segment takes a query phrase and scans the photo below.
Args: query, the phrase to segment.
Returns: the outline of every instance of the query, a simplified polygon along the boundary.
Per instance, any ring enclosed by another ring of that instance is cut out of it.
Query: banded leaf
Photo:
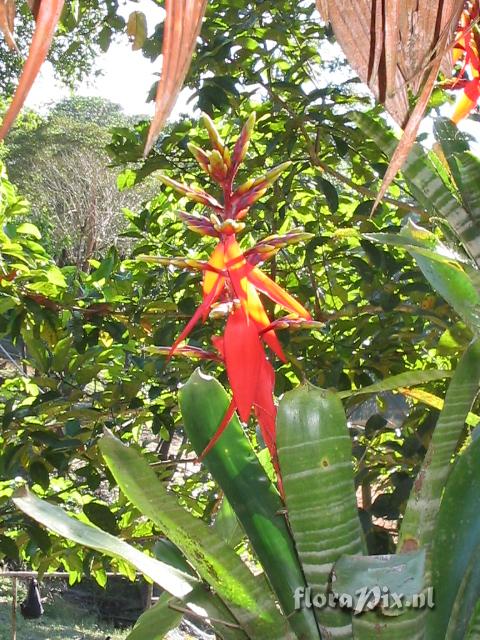
[[[299,639],[318,640],[319,633],[313,611],[307,609],[295,610],[294,593],[297,588],[305,587],[305,581],[292,538],[285,519],[281,499],[261,465],[235,414],[217,443],[205,457],[204,463],[223,491],[250,541],[293,631]],[[216,432],[229,404],[229,398],[222,386],[213,378],[204,374],[198,368],[179,392],[179,400],[185,429],[194,448],[199,455]],[[286,626],[285,638],[291,637]]]
[[[447,483],[440,507],[432,548],[432,580],[435,591],[436,607],[430,612],[427,622],[427,640],[443,637],[449,640],[463,640],[480,594],[480,439],[476,437],[470,445],[456,460]]]
[[[414,144],[402,170],[404,177],[410,185],[418,202],[432,215],[439,215],[445,219],[456,233],[467,251],[476,263],[480,266],[480,236],[477,215],[464,207],[455,191],[449,188],[440,175],[431,159],[419,144]],[[385,126],[365,113],[355,112],[351,117],[362,131],[372,139],[381,151],[391,158],[399,141]]]
[[[288,512],[288,516],[307,583],[314,594],[327,594],[333,565],[342,555],[362,554],[365,548],[356,502],[352,456],[352,445],[342,404],[338,395],[332,391],[317,388],[307,383],[285,394],[279,405],[277,420],[277,447]],[[325,607],[317,612],[323,637],[352,638],[351,615],[339,609]]]
[[[196,614],[212,621],[212,625],[225,640],[246,640],[247,636],[239,627],[238,623],[221,600],[205,590],[201,581],[163,562],[158,561],[118,538],[105,532],[93,525],[85,523],[70,515],[63,509],[37,497],[25,487],[16,492],[13,501],[16,507],[38,522],[57,534],[83,546],[94,549],[111,557],[123,559],[159,585],[173,596],[178,598]]]
[[[249,636],[268,639],[283,637],[284,623],[267,584],[263,579],[257,580],[233,549],[226,545],[218,534],[202,520],[196,518],[179,505],[175,497],[169,494],[145,459],[131,447],[127,447],[111,435],[105,435],[100,442],[100,449],[109,468],[123,493],[141,513],[155,523],[181,551],[202,577],[208,582],[227,605]]]

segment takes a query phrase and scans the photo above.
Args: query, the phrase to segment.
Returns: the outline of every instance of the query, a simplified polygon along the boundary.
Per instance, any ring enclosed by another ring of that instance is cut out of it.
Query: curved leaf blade
[[[38,6],[38,12],[36,16],[36,24],[27,59],[21,73],[18,85],[11,103],[0,127],[0,140],[6,136],[22,107],[29,92],[49,51],[50,45],[63,9],[64,0],[42,0]]]
[[[165,4],[166,14],[163,46],[162,50],[163,60],[162,75],[157,87],[155,114],[149,129],[144,155],[148,154],[173,107],[180,91],[188,71],[198,35],[200,31],[203,16],[206,8],[207,0],[166,0]]]
[[[105,435],[100,442],[100,449],[109,468],[122,491],[141,513],[155,523],[182,552],[199,573],[214,589],[232,611],[239,622],[249,635],[260,638],[282,638],[284,629],[284,622],[277,609],[272,594],[264,580],[258,581],[235,552],[223,542],[213,529],[178,505],[176,498],[168,493],[146,461],[131,447],[127,447],[116,438],[110,435]]]
[[[182,613],[170,607],[172,599],[169,593],[164,592],[154,606],[146,610],[138,619],[133,629],[128,635],[126,640],[162,640],[169,631],[180,624],[183,617]]]
[[[288,516],[307,583],[314,593],[327,594],[331,570],[340,556],[362,554],[365,547],[356,503],[352,451],[352,445],[341,400],[335,392],[317,388],[307,383],[285,394],[279,405],[277,419],[277,447],[288,512]],[[317,612],[322,636],[348,639],[352,637],[351,615],[339,609],[325,608]]]
[[[298,611],[294,609],[294,592],[297,587],[305,587],[305,581],[292,539],[282,512],[283,506],[279,496],[263,469],[235,414],[222,436],[205,458],[204,463],[223,491],[244,529],[289,621],[290,625],[300,638],[319,640],[319,633],[312,610],[303,609]],[[196,452],[200,455],[217,429],[229,404],[229,398],[222,386],[213,378],[205,375],[198,368],[179,392],[179,400],[185,429]],[[290,637],[285,628],[285,638]]]
[[[368,238],[372,240],[403,247],[412,255],[424,275],[434,290],[438,292],[454,309],[474,333],[480,333],[480,293],[471,277],[471,273],[474,267],[470,265],[470,270],[466,269],[467,265],[461,258],[447,247],[432,233],[414,224],[407,224],[398,236],[390,234],[369,234]]]
[[[227,625],[236,625],[236,621],[222,602],[207,592],[199,580],[143,553],[134,547],[110,534],[104,532],[93,525],[87,524],[70,515],[63,509],[38,498],[25,487],[16,492],[13,501],[17,508],[58,535],[84,546],[97,550],[108,556],[125,560],[172,595],[182,600],[187,607],[202,617],[225,621]],[[246,637],[245,634],[240,635],[235,631],[235,635],[231,636],[231,640],[239,640]],[[221,629],[231,628],[222,624]]]
[[[431,381],[441,380],[452,376],[453,372],[449,370],[444,370],[430,369],[428,370],[412,370],[408,371],[388,377],[380,381],[358,389],[341,391],[337,392],[339,398],[343,399],[359,395],[374,394],[424,384]]]
[[[402,169],[403,174],[414,190],[416,199],[429,213],[442,216],[450,225],[456,233],[470,255],[478,265],[480,261],[480,240],[477,221],[462,205],[451,190],[445,184],[428,156],[419,144],[414,144]],[[381,151],[391,158],[395,150],[398,140],[384,125],[364,113],[356,112],[351,116],[361,130],[372,139]]]
[[[432,547],[432,580],[435,591],[435,609],[430,611],[427,622],[427,638],[431,640],[442,637],[458,640],[464,639],[468,624],[480,594],[479,552],[480,548],[480,439],[476,438],[471,444],[457,459],[448,480],[440,507]]]
[[[455,451],[463,431],[466,417],[478,393],[480,378],[480,340],[475,340],[468,348],[458,363],[457,368],[447,391],[444,407],[435,427],[431,442],[409,499],[399,535],[398,550],[411,549],[425,546],[428,550],[433,539],[441,496],[451,470],[450,461]]]

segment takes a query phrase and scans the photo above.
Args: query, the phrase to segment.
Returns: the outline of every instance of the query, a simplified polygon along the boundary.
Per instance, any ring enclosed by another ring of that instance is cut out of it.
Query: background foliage
[[[187,142],[206,142],[195,113],[169,125],[146,160],[141,159],[148,123],[126,121],[115,106],[74,100],[55,106],[46,120],[29,117],[9,136],[5,161],[14,180],[32,200],[31,209],[3,174],[0,298],[3,366],[0,394],[2,425],[0,433],[0,555],[44,569],[65,566],[75,580],[88,571],[104,583],[107,560],[52,536],[13,509],[10,500],[15,478],[22,477],[41,495],[74,509],[106,530],[151,548],[161,533],[116,492],[115,485],[98,452],[97,441],[104,427],[141,446],[162,481],[170,482],[181,502],[209,523],[217,507],[218,491],[203,469],[182,462],[189,454],[178,413],[176,389],[190,374],[192,363],[178,359],[168,362],[155,348],[171,344],[199,301],[199,275],[138,262],[138,254],[206,256],[211,246],[184,228],[175,211],[189,205],[155,183],[155,171],[161,169],[176,178],[199,182],[199,170],[187,150]],[[412,369],[453,368],[472,333],[431,288],[405,250],[385,248],[360,236],[369,232],[397,232],[408,218],[434,228],[405,180],[398,179],[373,217],[370,210],[388,160],[355,124],[351,113],[359,109],[380,117],[354,76],[347,75],[327,29],[320,24],[312,2],[212,0],[187,84],[193,92],[192,104],[217,118],[224,139],[229,140],[254,108],[259,120],[242,178],[254,176],[289,158],[293,167],[255,207],[242,244],[301,225],[316,237],[305,246],[284,249],[270,265],[271,275],[311,310],[324,327],[313,332],[280,333],[290,362],[275,364],[278,396],[305,378],[322,387],[335,387],[346,392]],[[424,455],[438,412],[418,401],[389,393],[346,400],[356,459],[356,485],[361,488],[364,520],[371,551],[388,551],[415,474]],[[65,215],[65,176],[70,177],[75,196],[101,200],[100,223],[109,229],[96,243],[96,253],[78,249],[85,222]],[[104,46],[123,25],[115,4],[93,6],[82,28],[88,28],[93,45]],[[63,74],[82,52],[74,22],[65,37],[74,49],[56,61],[56,69]],[[162,24],[143,42],[142,53],[154,60],[160,51]],[[191,344],[206,347],[215,321],[209,321],[192,332]],[[109,160],[115,167],[120,194],[116,193],[102,148],[108,143]],[[444,395],[445,382],[430,383],[426,389],[438,399]],[[104,172],[107,185],[92,193],[92,176]],[[120,233],[128,248],[120,254],[114,246]],[[210,363],[204,367],[225,382],[223,372]],[[126,206],[124,227],[116,214]],[[434,108],[446,98],[435,93]],[[83,60],[90,65],[90,48]],[[68,234],[54,224],[68,226]]]

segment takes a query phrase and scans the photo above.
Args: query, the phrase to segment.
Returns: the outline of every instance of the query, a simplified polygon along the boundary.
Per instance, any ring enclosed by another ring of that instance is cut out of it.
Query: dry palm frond
[[[163,65],[161,78],[157,87],[155,116],[151,124],[145,148],[145,156],[149,152],[174,105],[186,77],[207,4],[207,0],[166,0],[166,12],[163,48]]]
[[[383,104],[394,120],[404,128],[404,132],[383,180],[376,204],[383,196],[407,157],[415,138],[438,74],[441,68],[449,72],[452,63],[451,54],[455,31],[464,5],[464,0],[358,0],[354,2],[347,0],[318,0],[323,6],[320,11],[326,11],[336,37],[348,60],[362,81],[368,85],[377,100]],[[409,104],[409,92],[418,97],[415,108],[411,112]]]

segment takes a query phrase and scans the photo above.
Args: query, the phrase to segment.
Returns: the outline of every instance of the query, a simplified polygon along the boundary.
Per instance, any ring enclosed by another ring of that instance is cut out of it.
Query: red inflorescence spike
[[[255,247],[243,252],[236,237],[246,225],[238,220],[238,207],[243,197],[246,208],[241,213],[241,217],[290,163],[285,163],[267,173],[262,179],[246,181],[236,192],[232,181],[240,163],[246,154],[255,119],[253,115],[245,126],[231,156],[212,120],[205,118],[210,140],[214,149],[214,156],[191,144],[190,149],[223,191],[223,206],[218,202],[212,207],[212,198],[205,192],[163,176],[162,180],[181,194],[215,210],[211,218],[191,213],[180,214],[188,226],[202,234],[215,236],[219,239],[208,261],[185,259],[185,265],[203,269],[203,300],[171,348],[170,357],[200,319],[205,320],[211,311],[211,319],[227,316],[224,334],[212,336],[211,341],[225,365],[227,375],[232,392],[231,402],[217,430],[199,458],[204,457],[215,445],[236,411],[242,421],[247,422],[253,410],[258,422],[263,439],[270,452],[275,470],[280,473],[276,454],[275,433],[276,407],[274,399],[275,374],[264,348],[265,343],[284,363],[286,359],[275,329],[291,326],[286,322],[271,321],[266,312],[260,294],[265,295],[288,312],[288,322],[306,323],[312,319],[309,312],[286,291],[259,269],[256,264],[271,256],[283,246],[309,239],[310,235],[299,229],[280,235],[269,236]],[[193,346],[192,355],[205,354],[204,350]],[[212,307],[221,298],[221,304]],[[281,492],[281,479],[279,475],[279,488]],[[188,354],[188,346],[182,350]]]
[[[241,420],[247,421],[249,417],[254,403],[259,377],[261,361],[264,355],[255,323],[248,316],[240,305],[229,316],[226,324],[224,340],[225,363],[229,381],[237,409]]]

